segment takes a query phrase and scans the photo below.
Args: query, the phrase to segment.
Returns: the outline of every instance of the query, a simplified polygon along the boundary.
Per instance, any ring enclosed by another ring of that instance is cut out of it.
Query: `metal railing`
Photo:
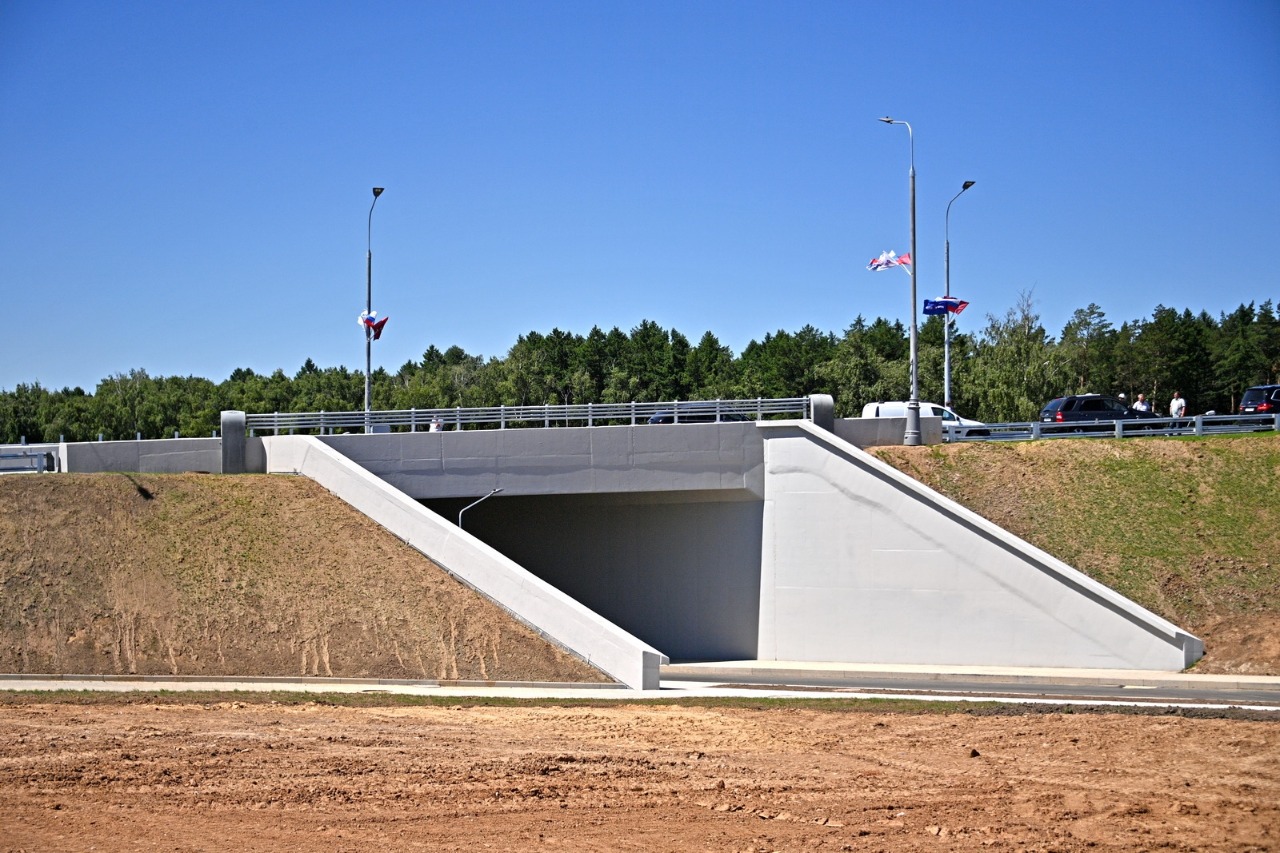
[[[797,398],[598,404],[476,407],[470,408],[388,410],[376,411],[247,414],[245,420],[250,433],[269,432],[274,434],[317,431],[322,435],[336,432],[454,431],[466,428],[493,429],[577,426],[634,425],[648,423],[692,423],[756,420],[786,416],[808,419],[812,417],[809,397]]]
[[[0,446],[0,473],[37,472],[50,472],[58,470],[58,460],[57,451],[49,449],[16,449],[11,446]]]
[[[1280,431],[1280,414],[1272,415],[1200,415],[1192,417],[1130,420],[1051,423],[1038,421],[990,424],[972,427],[944,425],[944,434],[947,441],[1016,441],[1058,438],[1120,438],[1170,436],[1195,436],[1266,431]]]

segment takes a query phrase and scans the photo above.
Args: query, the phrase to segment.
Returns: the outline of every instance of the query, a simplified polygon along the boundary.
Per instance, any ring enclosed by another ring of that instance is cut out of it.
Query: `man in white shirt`
[[[1135,410],[1143,412],[1151,412],[1151,404],[1145,399],[1145,394],[1139,393],[1135,402],[1132,407]]]
[[[1175,391],[1169,406],[1170,417],[1176,418],[1184,415],[1186,408],[1186,402],[1181,396],[1179,392]]]

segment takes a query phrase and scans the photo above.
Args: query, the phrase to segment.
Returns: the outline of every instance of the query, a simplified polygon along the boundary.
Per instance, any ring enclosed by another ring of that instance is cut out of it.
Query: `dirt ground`
[[[347,707],[219,702],[207,704],[0,704],[0,851],[413,850],[1050,851],[1260,851],[1280,848],[1280,722],[1083,713],[1007,716],[639,705],[598,707]]]

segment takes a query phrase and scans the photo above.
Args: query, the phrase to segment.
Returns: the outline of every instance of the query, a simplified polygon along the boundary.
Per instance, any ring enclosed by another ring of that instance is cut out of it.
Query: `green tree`
[[[1054,343],[1041,324],[1030,294],[1024,291],[1019,296],[1017,304],[1002,317],[991,315],[978,343],[971,380],[978,403],[977,418],[990,422],[1028,421],[1035,418],[1046,401],[1061,393],[1066,385],[1066,369],[1059,359]]]

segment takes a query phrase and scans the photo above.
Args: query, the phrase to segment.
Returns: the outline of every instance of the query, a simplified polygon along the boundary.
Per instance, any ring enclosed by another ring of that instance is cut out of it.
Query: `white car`
[[[919,404],[921,417],[937,417],[942,419],[944,431],[949,427],[959,427],[964,435],[980,436],[989,434],[985,429],[970,430],[974,427],[986,427],[985,423],[976,420],[964,418],[945,406],[933,403],[921,401]],[[902,401],[868,403],[863,407],[862,418],[905,418],[908,402]]]

